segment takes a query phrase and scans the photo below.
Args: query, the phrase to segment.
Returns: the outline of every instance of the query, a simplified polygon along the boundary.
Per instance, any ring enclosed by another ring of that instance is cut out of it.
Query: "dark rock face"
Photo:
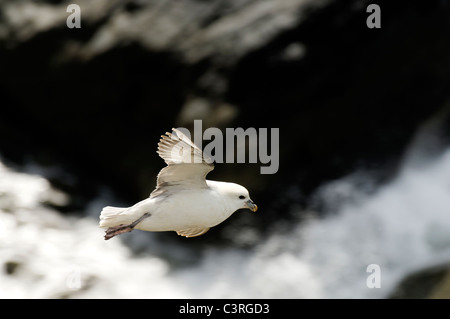
[[[439,265],[427,268],[426,268],[406,276],[398,285],[389,298],[396,299],[423,299],[427,298],[442,299],[447,299],[449,295],[448,265]]]
[[[263,224],[280,218],[294,202],[301,207],[308,204],[307,198],[319,184],[360,168],[379,171],[380,180],[386,180],[393,174],[405,148],[419,125],[443,107],[449,98],[450,77],[449,4],[443,1],[426,4],[379,2],[382,12],[382,29],[366,28],[366,2],[356,1],[245,0],[227,1],[117,1],[78,1],[82,11],[82,29],[68,29],[65,24],[67,3],[62,1],[5,1],[1,2],[0,35],[0,153],[20,163],[31,159],[50,166],[56,165],[75,174],[75,180],[52,179],[75,196],[74,207],[83,208],[83,198],[95,197],[97,184],[106,183],[113,186],[126,200],[133,202],[149,194],[155,184],[156,173],[165,165],[155,152],[159,136],[174,126],[191,127],[193,118],[204,119],[205,126],[230,127],[280,128],[280,169],[276,175],[259,175],[259,164],[218,165],[209,178],[230,180],[246,185],[253,193],[252,197],[266,212],[257,218]]]

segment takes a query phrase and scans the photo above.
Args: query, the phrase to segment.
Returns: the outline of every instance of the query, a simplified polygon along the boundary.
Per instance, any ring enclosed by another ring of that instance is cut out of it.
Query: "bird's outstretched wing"
[[[212,159],[206,155],[185,135],[180,131],[176,129],[172,129],[173,133],[167,132],[162,137],[159,143],[157,152],[164,160],[168,166],[162,169],[159,173],[157,179],[157,187],[150,195],[151,198],[158,196],[172,190],[190,189],[199,188],[209,188],[205,180],[207,175],[214,167]]]

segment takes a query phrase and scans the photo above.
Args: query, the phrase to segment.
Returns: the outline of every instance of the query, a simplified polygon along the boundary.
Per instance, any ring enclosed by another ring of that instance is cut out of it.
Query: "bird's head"
[[[250,198],[248,190],[244,187],[238,184],[233,183],[219,182],[214,182],[215,186],[220,190],[220,193],[227,197],[228,201],[235,210],[240,209],[249,209],[256,213],[258,207]],[[210,181],[207,181],[210,186]]]

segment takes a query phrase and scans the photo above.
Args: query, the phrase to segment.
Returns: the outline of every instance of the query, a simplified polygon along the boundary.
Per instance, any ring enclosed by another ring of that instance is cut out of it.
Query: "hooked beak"
[[[247,202],[246,200],[246,204],[247,208],[248,208],[254,212],[256,212],[258,208],[258,207],[252,200],[248,200]]]

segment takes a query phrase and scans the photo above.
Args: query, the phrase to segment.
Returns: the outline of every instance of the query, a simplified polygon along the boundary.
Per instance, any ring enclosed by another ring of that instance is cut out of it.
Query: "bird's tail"
[[[124,224],[129,222],[129,217],[121,213],[128,209],[126,208],[115,207],[109,206],[105,206],[102,210],[100,214],[100,221],[99,226],[102,228],[117,226],[117,225]]]

